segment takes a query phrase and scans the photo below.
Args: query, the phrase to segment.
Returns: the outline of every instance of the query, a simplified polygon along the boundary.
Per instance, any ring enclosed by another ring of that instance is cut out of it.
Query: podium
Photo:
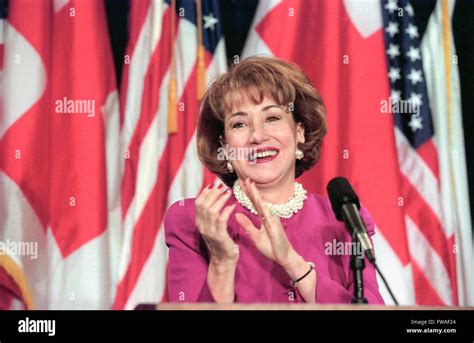
[[[240,311],[244,310],[257,311],[339,311],[402,311],[443,311],[464,310],[473,311],[474,307],[437,306],[403,306],[381,305],[368,305],[346,304],[238,304],[240,303],[232,304],[198,303],[159,303],[157,304],[142,304],[137,306],[136,310],[180,311]]]

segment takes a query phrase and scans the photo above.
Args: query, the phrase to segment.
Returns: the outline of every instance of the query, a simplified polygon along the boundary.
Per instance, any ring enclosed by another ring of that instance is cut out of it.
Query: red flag
[[[23,267],[39,308],[94,308],[109,304],[113,288],[109,286],[111,275],[108,271],[110,248],[110,235],[107,231],[110,210],[111,180],[107,175],[106,160],[110,158],[106,142],[113,116],[116,86],[103,2],[90,0],[81,1],[43,1],[13,0],[9,2],[9,13],[6,30],[4,68],[5,109],[1,124],[1,180],[4,192],[0,205],[4,209],[16,205],[15,215],[2,219],[3,237],[16,241],[37,241],[40,245],[37,261],[25,256],[16,256],[17,263]],[[118,133],[115,147],[118,152]]]

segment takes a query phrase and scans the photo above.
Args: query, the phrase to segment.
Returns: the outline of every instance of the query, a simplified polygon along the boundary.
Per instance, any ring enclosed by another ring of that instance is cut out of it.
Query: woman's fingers
[[[201,233],[205,227],[204,222],[205,216],[204,212],[203,203],[205,200],[208,194],[212,191],[213,187],[213,184],[209,184],[202,190],[196,198],[195,200],[196,216],[196,224]]]
[[[268,207],[264,202],[258,190],[255,185],[256,184],[248,179],[245,181],[247,193],[254,206],[258,213],[260,217],[265,217],[265,220],[262,221],[262,224],[271,223],[274,216],[271,211]]]
[[[229,198],[231,194],[231,190],[229,189],[223,192],[222,191],[218,192],[217,196],[213,197],[213,201],[208,208],[208,215],[209,215],[211,219],[217,219],[220,213],[222,208]]]
[[[195,204],[197,207],[200,206],[207,195],[211,190],[212,188],[212,184],[209,184],[203,189],[201,191],[198,196],[197,196],[195,200]]]
[[[230,215],[235,208],[236,204],[231,204],[233,205],[226,206],[222,211],[217,220],[217,228],[218,234],[223,235],[228,235],[227,226],[228,220],[230,216]]]
[[[226,206],[222,211],[219,217],[219,222],[222,224],[226,224],[227,227],[227,222],[229,218],[230,215],[235,208],[236,206],[236,204],[231,204],[233,205]]]
[[[236,220],[244,229],[249,235],[251,239],[255,242],[256,236],[259,232],[259,231],[253,224],[249,218],[245,215],[241,213],[237,213],[235,216]]]
[[[209,195],[210,194],[214,191],[214,185],[212,184],[210,184],[204,188],[195,199],[195,203],[197,214],[199,214],[201,210],[204,206],[204,203]]]
[[[222,208],[225,203],[229,197],[229,193],[223,192],[220,190],[214,193],[218,194],[209,195],[202,209],[202,216],[206,232],[211,235],[214,235],[217,229],[217,219]],[[211,203],[210,198],[212,201]]]
[[[218,187],[215,187],[210,190],[205,196],[205,197],[202,201],[201,206],[204,208],[210,208],[223,192],[224,190],[220,184]]]
[[[263,215],[264,207],[263,200],[260,195],[258,191],[253,183],[250,179],[247,178],[244,183],[245,183],[246,192],[253,204],[259,214]]]
[[[201,232],[208,231],[212,228],[213,224],[210,219],[210,213],[209,215],[210,208],[215,202],[223,194],[223,189],[221,186],[215,187],[211,184],[203,189],[195,201],[196,211],[196,223]]]

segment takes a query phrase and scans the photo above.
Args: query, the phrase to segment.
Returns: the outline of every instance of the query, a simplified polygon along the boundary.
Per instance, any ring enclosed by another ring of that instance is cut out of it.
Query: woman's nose
[[[254,125],[251,134],[250,143],[254,143],[258,144],[268,139],[269,137],[268,133],[265,128],[261,125]]]

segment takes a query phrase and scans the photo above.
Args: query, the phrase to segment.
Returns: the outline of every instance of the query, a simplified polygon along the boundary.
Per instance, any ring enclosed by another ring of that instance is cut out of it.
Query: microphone
[[[336,177],[329,182],[327,186],[327,190],[330,200],[332,208],[336,216],[337,220],[345,222],[346,227],[352,235],[356,237],[363,249],[365,255],[374,266],[381,278],[395,304],[398,305],[398,302],[383,274],[375,261],[375,256],[373,246],[368,235],[366,227],[359,213],[360,203],[358,198],[347,179],[340,177]],[[351,267],[354,272],[355,285],[354,290],[354,297],[353,302],[358,303],[366,303],[366,299],[363,297],[362,270],[364,267],[363,260],[359,260],[359,265],[354,255],[352,256]]]
[[[327,190],[331,204],[333,210],[337,219],[344,222],[351,235],[355,236],[361,245],[365,255],[371,263],[375,263],[375,256],[373,246],[368,234],[365,224],[362,219],[359,212],[360,206],[359,200],[356,194],[347,179],[340,177],[336,177],[329,182],[327,186]]]

